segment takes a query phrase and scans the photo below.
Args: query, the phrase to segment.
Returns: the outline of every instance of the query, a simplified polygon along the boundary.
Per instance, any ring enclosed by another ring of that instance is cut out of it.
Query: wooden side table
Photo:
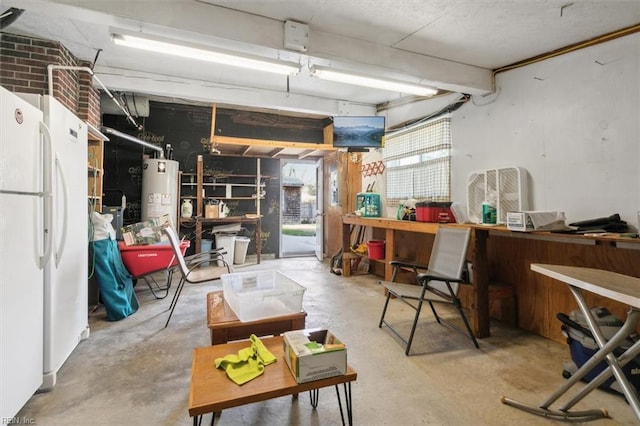
[[[188,410],[189,414],[193,419],[194,426],[200,424],[204,414],[213,413],[211,424],[214,424],[216,414],[226,409],[289,395],[295,395],[308,391],[310,392],[311,404],[316,409],[318,405],[319,389],[332,386],[336,388],[338,407],[343,425],[353,425],[353,416],[351,390],[351,383],[357,379],[357,372],[349,365],[346,374],[298,384],[285,361],[282,336],[261,339],[263,343],[278,361],[266,366],[263,375],[242,385],[238,386],[227,377],[226,372],[215,368],[215,359],[237,352],[247,346],[247,342],[232,342],[227,344],[196,348],[193,352]],[[339,384],[343,386],[344,401],[344,411]],[[262,423],[269,424],[269,419],[263,419]]]
[[[233,311],[224,299],[223,291],[216,291],[207,294],[207,325],[210,330],[211,342],[212,345],[223,344],[235,340],[248,339],[252,333],[259,337],[272,335],[277,336],[287,331],[305,329],[305,322],[307,313],[303,311],[293,314],[269,318],[248,322],[241,322]]]

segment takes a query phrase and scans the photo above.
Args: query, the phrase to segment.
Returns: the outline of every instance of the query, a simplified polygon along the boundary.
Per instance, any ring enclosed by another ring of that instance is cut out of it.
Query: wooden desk
[[[635,343],[621,355],[617,356],[613,353],[630,334],[635,331],[640,319],[640,279],[604,270],[560,265],[532,264],[531,270],[567,284],[588,324],[590,330],[600,349],[562,385],[540,405],[533,406],[504,397],[501,399],[504,403],[534,414],[564,420],[591,420],[608,416],[607,411],[603,409],[583,411],[570,411],[571,408],[610,377],[614,375],[636,417],[640,420],[640,404],[636,390],[624,374],[622,367],[635,358],[640,352],[640,341]],[[618,332],[608,340],[604,336],[583,295],[583,290],[629,305],[630,309],[625,322]],[[557,410],[550,409],[551,405],[564,395],[599,363],[604,360],[610,365],[578,392],[572,399],[565,403]]]
[[[555,315],[559,312],[575,309],[575,302],[566,288],[560,288],[530,271],[530,263],[559,263],[568,265],[592,267],[640,277],[640,238],[623,238],[614,234],[594,236],[545,232],[522,232],[510,231],[503,225],[461,224],[445,224],[441,226],[472,227],[469,259],[473,265],[471,294],[468,306],[472,329],[478,338],[488,337],[490,333],[489,279],[514,285],[518,303],[518,325],[522,328],[559,342],[565,341]],[[343,253],[350,253],[350,228],[357,225],[377,229],[378,237],[386,240],[384,259],[373,261],[379,266],[384,266],[384,280],[390,280],[392,271],[389,262],[394,259],[426,263],[425,259],[416,259],[415,238],[403,254],[397,252],[404,242],[399,240],[413,234],[417,237],[433,238],[439,225],[435,223],[424,223],[382,218],[364,218],[354,215],[346,215],[342,217],[343,227]],[[622,317],[627,306],[605,299],[612,313]],[[603,303],[603,297],[587,295],[587,300],[594,305]],[[424,244],[420,249],[428,262],[429,244]],[[406,256],[413,249],[413,259]]]
[[[244,224],[250,224],[255,225],[255,236],[257,263],[259,264],[261,260],[262,241],[261,226],[261,217],[231,216],[230,217],[220,218],[205,218],[201,217],[189,218],[179,218],[180,226],[184,228],[194,228],[195,232],[195,252],[198,253],[201,251],[203,225],[210,225],[233,224],[237,223]],[[231,259],[231,264],[233,263],[233,259]]]
[[[312,396],[312,404],[317,404],[318,389],[335,385],[342,419],[344,425],[344,419],[338,384],[344,384],[344,390],[348,423],[352,425],[351,382],[357,380],[357,372],[349,365],[346,374],[325,379],[297,384],[284,359],[283,337],[279,336],[261,339],[269,351],[277,358],[277,362],[266,366],[262,375],[240,386],[237,385],[228,378],[225,371],[216,369],[214,361],[218,358],[237,352],[241,349],[247,347],[247,342],[243,341],[194,349],[192,364],[188,411],[196,426],[202,414],[220,412],[225,409],[288,395],[295,395],[302,392],[309,391],[315,394],[315,400]],[[265,419],[264,424],[270,423]]]
[[[210,331],[212,345],[223,344],[233,340],[248,339],[252,333],[259,337],[264,336],[277,336],[287,331],[304,329],[307,312],[303,311],[294,314],[275,317],[249,322],[241,322],[233,311],[225,301],[223,291],[216,291],[207,294],[207,324]]]

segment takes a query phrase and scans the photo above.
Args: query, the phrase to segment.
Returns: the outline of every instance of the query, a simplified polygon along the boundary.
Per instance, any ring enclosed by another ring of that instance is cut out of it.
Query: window
[[[450,127],[450,115],[445,115],[387,135],[383,152],[386,170],[387,190],[387,204],[396,205],[409,198],[434,201],[450,201],[450,193],[451,132]]]

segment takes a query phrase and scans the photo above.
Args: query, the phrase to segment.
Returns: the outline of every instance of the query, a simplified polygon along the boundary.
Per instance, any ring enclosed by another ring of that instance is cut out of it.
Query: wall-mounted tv
[[[385,116],[333,116],[333,146],[340,148],[349,148],[349,150],[366,150],[366,148],[381,148],[383,145],[385,130]]]

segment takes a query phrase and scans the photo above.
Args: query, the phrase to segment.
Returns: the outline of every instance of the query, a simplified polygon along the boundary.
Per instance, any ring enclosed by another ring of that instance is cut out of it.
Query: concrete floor
[[[561,375],[562,363],[568,358],[568,347],[499,323],[492,324],[492,337],[480,340],[480,350],[475,349],[468,339],[434,322],[429,309],[425,310],[415,338],[412,356],[406,357],[403,348],[390,332],[377,326],[384,298],[376,277],[369,275],[346,278],[329,273],[327,264],[312,258],[290,258],[264,261],[238,270],[275,268],[290,275],[308,288],[302,305],[308,313],[307,327],[327,327],[348,344],[348,362],[358,371],[358,379],[352,386],[354,423],[364,425],[547,425],[561,423],[532,415],[502,404],[499,399],[503,395],[533,403],[541,403],[549,392],[564,381]],[[163,328],[171,298],[156,301],[142,281],[135,287],[141,306],[138,312],[124,320],[112,323],[106,321],[104,310],[99,307],[90,317],[91,337],[80,344],[58,374],[58,385],[49,393],[36,394],[18,414],[20,424],[55,425],[191,425],[187,410],[192,348],[210,344],[206,320],[205,295],[221,287],[219,283],[186,285],[168,329]],[[296,400],[286,397],[224,411],[216,421],[218,425],[331,425],[341,424],[334,389],[320,391],[320,402],[317,410],[312,410],[307,394]],[[594,421],[590,425],[638,424],[623,397],[597,390],[577,407],[584,408],[606,408],[613,419]],[[411,311],[394,302],[392,319],[409,327]],[[172,292],[178,283],[176,275]]]

